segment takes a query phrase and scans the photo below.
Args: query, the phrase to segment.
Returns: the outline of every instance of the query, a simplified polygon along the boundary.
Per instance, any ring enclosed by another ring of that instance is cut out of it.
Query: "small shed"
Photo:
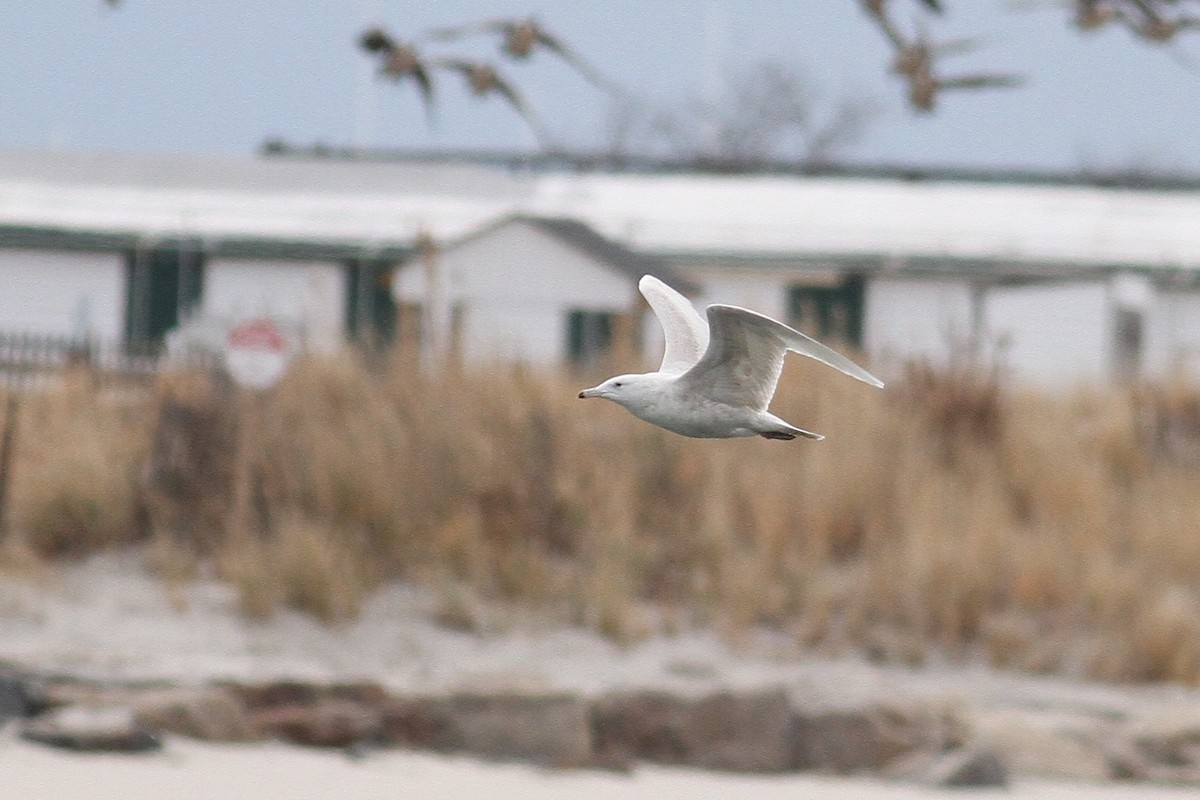
[[[582,222],[566,218],[511,214],[468,235],[444,245],[429,242],[396,271],[393,286],[402,336],[417,337],[422,351],[428,358],[460,358],[467,362],[514,361],[538,365],[590,363],[609,355],[632,356],[655,348],[646,336],[637,284],[643,274],[652,274],[690,294],[697,289],[660,260],[637,252],[603,236]]]

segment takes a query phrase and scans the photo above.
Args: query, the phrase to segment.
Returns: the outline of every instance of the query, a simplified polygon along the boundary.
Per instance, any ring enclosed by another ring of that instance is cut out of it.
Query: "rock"
[[[974,741],[977,746],[994,751],[1004,761],[1013,776],[1096,782],[1106,781],[1113,777],[1114,769],[1107,755],[1095,742],[1096,736],[1085,737],[1077,731],[1062,728],[1038,719],[1036,715],[1025,715],[1015,712],[993,711],[977,716],[974,726]]]
[[[127,707],[111,707],[93,708],[81,706],[69,706],[51,711],[25,722],[19,735],[27,740],[65,749],[93,752],[144,752],[160,749],[162,744],[160,737],[139,725],[132,710]]]
[[[1182,784],[1200,784],[1200,767],[1189,764],[1169,764],[1149,758],[1147,753],[1131,739],[1116,737],[1103,742],[1103,749],[1110,765],[1111,776],[1114,780]]]
[[[232,687],[248,710],[255,711],[260,709],[287,706],[314,706],[323,695],[323,689],[315,685],[294,681],[278,681],[273,683],[253,685],[240,685]]]
[[[841,774],[878,771],[896,759],[918,750],[938,751],[946,744],[948,724],[938,713],[878,705],[855,709],[798,709],[795,714],[794,764],[796,768]]]
[[[1190,706],[1185,704],[1178,708],[1138,720],[1127,726],[1117,735],[1106,737],[1101,743],[1109,760],[1114,779],[1186,784],[1200,783],[1200,715]]]
[[[229,687],[234,696],[247,711],[249,729],[253,735],[263,735],[302,745],[325,747],[352,748],[386,739],[384,720],[388,697],[384,689],[372,683],[321,685],[292,681],[279,681],[267,684]]]
[[[780,689],[739,693],[724,692],[696,701],[691,710],[691,745],[696,753],[696,765],[709,768],[751,772],[766,772],[788,770],[794,767],[794,720],[786,692]]]
[[[438,728],[440,741],[435,744],[441,749],[460,750],[488,758],[528,761],[545,766],[562,768],[586,766],[592,762],[592,738],[587,704],[579,696],[568,694],[531,695],[505,694],[490,696],[466,694],[452,696],[445,701],[445,721]]]
[[[800,769],[848,773],[879,768],[890,759],[886,756],[882,733],[875,717],[870,711],[831,711],[817,714],[798,714],[796,719],[794,764]]]
[[[66,679],[44,679],[38,682],[36,690],[37,700],[41,707],[37,714],[54,709],[70,706],[100,707],[125,705],[128,693],[118,692],[111,688],[104,687],[94,682]]]
[[[30,700],[25,678],[15,673],[7,671],[0,671],[0,725],[12,718],[24,717],[30,714]]]
[[[243,703],[234,691],[225,687],[178,687],[151,690],[140,693],[132,703],[136,720],[143,728],[162,733],[171,733],[202,740],[236,742],[251,741],[260,738]]]
[[[412,749],[431,749],[447,751],[461,745],[461,736],[454,731],[454,725],[448,699],[444,697],[400,697],[389,700],[383,710],[383,740],[386,744]]]
[[[630,763],[635,760],[669,764],[687,764],[687,750],[684,730],[687,726],[686,702],[666,692],[646,691],[605,697],[593,704],[589,718],[597,756],[607,763]]]
[[[596,701],[591,714],[597,758],[602,764],[619,765],[635,760],[739,771],[764,772],[788,770],[793,766],[793,720],[786,693],[780,689],[742,693],[723,692],[696,699],[652,691],[615,695]]]
[[[333,684],[327,688],[327,695],[335,699],[352,701],[374,708],[382,709],[389,702],[389,693],[379,684],[368,682],[359,683]]]
[[[344,748],[381,740],[384,731],[382,711],[355,701],[330,698],[321,699],[311,704],[287,704],[261,708],[250,713],[251,729],[266,736],[305,746]]]
[[[594,763],[587,705],[581,697],[567,694],[532,695],[524,694],[461,694],[442,697],[410,697],[393,699],[384,711],[384,741],[389,744],[418,749],[432,749],[444,752],[466,752],[489,759],[529,761],[540,765],[560,768],[585,766]]]
[[[1141,754],[1152,763],[1172,767],[1200,767],[1200,712],[1189,708],[1158,716],[1141,722],[1133,727],[1132,734],[1134,745]]]
[[[1002,760],[994,751],[984,748],[965,748],[941,754],[931,764],[924,783],[931,786],[950,788],[985,788],[994,787],[1003,788],[1009,786],[1008,769]]]

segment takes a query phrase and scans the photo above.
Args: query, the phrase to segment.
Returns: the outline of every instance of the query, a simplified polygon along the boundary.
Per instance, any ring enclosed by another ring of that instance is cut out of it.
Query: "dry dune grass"
[[[930,658],[975,658],[1012,668],[1114,679],[1200,681],[1200,464],[1188,458],[1200,405],[1187,387],[1081,392],[1063,398],[1003,391],[994,375],[916,367],[881,393],[796,359],[789,363],[774,409],[784,418],[828,435],[826,442],[692,441],[644,425],[610,404],[578,402],[574,394],[596,376],[543,375],[519,369],[431,378],[399,353],[383,364],[353,356],[299,363],[270,397],[249,401],[205,376],[165,376],[154,390],[113,395],[79,379],[24,401],[11,513],[14,542],[47,558],[152,538],[158,567],[173,581],[205,562],[238,587],[246,613],[260,617],[285,604],[333,621],[353,616],[372,587],[398,577],[431,585],[445,601],[439,617],[458,628],[484,625],[497,608],[521,608],[591,627],[623,641],[669,626],[713,625],[735,636],[761,626],[787,633],[806,646],[916,664]],[[200,460],[187,446],[170,453],[156,421],[167,419],[233,438]],[[169,404],[197,413],[162,414]]]
[[[23,397],[17,411],[19,421],[9,503],[9,526],[20,533],[18,544],[46,557],[84,554],[96,548],[131,542],[140,537],[138,521],[138,476],[151,431],[145,420],[152,405],[150,396],[109,395],[100,398],[86,373],[71,373],[55,391],[34,393]]]

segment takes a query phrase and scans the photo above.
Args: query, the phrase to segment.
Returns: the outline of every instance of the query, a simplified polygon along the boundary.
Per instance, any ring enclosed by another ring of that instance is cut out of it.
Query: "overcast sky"
[[[437,3],[372,0],[125,0],[114,10],[99,0],[0,0],[0,147],[249,154],[273,136],[291,143],[421,148],[529,149],[534,139],[518,118],[499,101],[470,98],[449,74],[439,84],[438,125],[428,128],[415,90],[371,81],[372,65],[355,47],[356,35],[369,23],[380,23],[399,36],[415,37],[432,26],[531,14],[612,77],[651,104],[667,105],[715,91],[748,67],[769,59],[804,70],[824,95],[873,97],[881,113],[863,142],[846,153],[853,162],[1062,169],[1143,168],[1200,175],[1200,32],[1169,48],[1146,45],[1119,28],[1084,36],[1069,27],[1063,10],[1015,11],[1021,0],[946,0],[947,18],[928,22],[933,38],[978,34],[987,40],[976,52],[945,61],[947,72],[986,69],[1023,73],[1030,85],[1014,90],[949,94],[933,116],[915,116],[904,105],[900,87],[887,74],[889,50],[853,0],[608,0],[601,2],[514,2],[510,0],[443,0]],[[605,140],[606,98],[549,53],[525,63],[501,65],[534,105],[557,140],[580,149],[601,147]],[[492,57],[496,40],[482,37],[450,45],[427,45],[428,52]],[[918,17],[916,0],[892,0],[900,22]]]

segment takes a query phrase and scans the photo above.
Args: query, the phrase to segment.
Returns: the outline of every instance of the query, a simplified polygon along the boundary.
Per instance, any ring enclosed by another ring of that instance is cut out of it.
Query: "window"
[[[151,352],[161,347],[165,334],[179,325],[183,318],[200,303],[203,291],[203,254],[194,250],[178,248],[158,248],[131,252],[127,257],[126,272],[125,332],[127,347],[136,351]]]
[[[348,336],[356,341],[373,345],[390,343],[394,340],[397,324],[397,307],[392,294],[392,279],[395,266],[390,262],[374,260],[354,260],[346,264],[346,323]]]
[[[793,285],[789,292],[789,322],[796,328],[818,339],[835,341],[858,348],[862,345],[863,330],[864,280],[860,275],[849,275],[833,285]]]
[[[568,336],[567,351],[569,359],[575,364],[585,364],[593,362],[608,352],[612,344],[613,334],[613,314],[609,312],[593,311],[574,309],[569,312],[567,331]]]

